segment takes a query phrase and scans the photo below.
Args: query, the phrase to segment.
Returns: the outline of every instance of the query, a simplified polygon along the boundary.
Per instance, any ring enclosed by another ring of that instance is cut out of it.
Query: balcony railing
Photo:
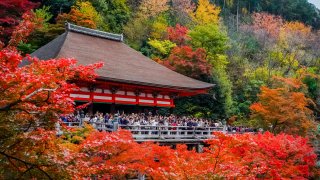
[[[201,140],[208,139],[213,137],[213,132],[226,132],[224,127],[211,127],[177,126],[166,126],[160,125],[156,126],[148,125],[125,125],[114,123],[115,124],[103,123],[96,122],[91,124],[98,130],[108,131],[110,132],[115,131],[121,128],[130,131],[135,139],[140,141],[165,140],[175,140],[179,141],[188,140]],[[63,123],[69,127],[80,127],[82,123],[78,122],[65,122]]]

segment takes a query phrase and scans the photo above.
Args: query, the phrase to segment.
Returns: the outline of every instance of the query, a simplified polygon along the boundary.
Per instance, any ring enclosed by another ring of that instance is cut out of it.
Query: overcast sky
[[[308,0],[309,2],[315,4],[318,9],[320,9],[320,0]]]

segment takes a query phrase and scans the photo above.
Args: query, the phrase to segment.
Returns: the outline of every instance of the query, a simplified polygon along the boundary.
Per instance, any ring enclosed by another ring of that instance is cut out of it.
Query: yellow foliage
[[[241,10],[242,14],[248,14],[249,13],[247,9],[248,8],[242,8]]]
[[[145,17],[145,18],[154,17],[165,11],[167,11],[169,8],[168,4],[168,0],[142,0],[142,1],[139,7],[139,12],[138,16]]]
[[[210,3],[209,0],[199,0],[197,8],[195,12],[191,14],[191,16],[196,23],[201,24],[218,24],[219,22],[219,15],[221,11],[220,7],[215,6],[215,5]]]
[[[300,33],[305,35],[311,33],[311,27],[309,26],[307,26],[303,23],[295,21],[296,22],[287,22],[283,25],[282,29],[286,31],[288,32],[286,33],[295,32]]]
[[[149,39],[148,44],[151,46],[160,52],[160,53],[164,55],[168,55],[170,52],[172,48],[176,47],[176,44],[168,40],[161,41],[157,40],[150,40]]]
[[[298,47],[303,46],[301,47],[305,46],[304,42],[308,39],[311,32],[312,31],[310,26],[306,26],[306,25],[300,22],[286,22],[281,28],[280,32],[280,36],[279,43],[281,47],[286,48],[290,48],[290,46]]]
[[[279,63],[280,67],[284,67],[291,66],[293,68],[295,68],[299,66],[299,62],[296,57],[298,55],[294,52],[288,52],[285,54],[281,51],[274,51],[276,52],[271,52],[271,55],[272,59],[276,60]]]
[[[160,39],[164,38],[168,26],[168,22],[167,21],[163,16],[160,16],[153,22],[152,27],[152,31],[150,35],[150,38],[155,39]]]
[[[72,6],[71,10],[67,15],[66,13],[60,14],[58,15],[57,20],[58,23],[63,23],[66,21],[74,23],[78,25],[83,26],[90,28],[96,29],[103,21],[102,17],[95,9],[90,2],[86,1],[82,2],[83,1],[78,1],[77,0],[76,5]]]

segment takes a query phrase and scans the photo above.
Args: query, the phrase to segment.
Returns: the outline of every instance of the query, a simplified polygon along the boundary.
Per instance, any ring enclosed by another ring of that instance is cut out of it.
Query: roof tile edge
[[[65,25],[66,30],[69,31],[76,32],[80,33],[97,37],[113,40],[123,42],[123,34],[118,34],[110,33],[93,29],[88,28],[80,26],[66,22]]]

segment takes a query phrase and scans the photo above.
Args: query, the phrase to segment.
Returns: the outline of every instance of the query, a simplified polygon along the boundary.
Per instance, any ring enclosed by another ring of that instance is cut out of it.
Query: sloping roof
[[[78,64],[87,65],[101,61],[105,63],[103,68],[97,70],[100,79],[142,85],[180,89],[187,89],[191,90],[212,88],[214,84],[211,84],[196,80],[180,74],[169,69],[159,64],[123,43],[123,37],[124,36],[90,29],[70,24],[67,24],[66,32],[31,54],[31,56],[46,60],[46,59],[57,58],[74,58],[78,60]]]

